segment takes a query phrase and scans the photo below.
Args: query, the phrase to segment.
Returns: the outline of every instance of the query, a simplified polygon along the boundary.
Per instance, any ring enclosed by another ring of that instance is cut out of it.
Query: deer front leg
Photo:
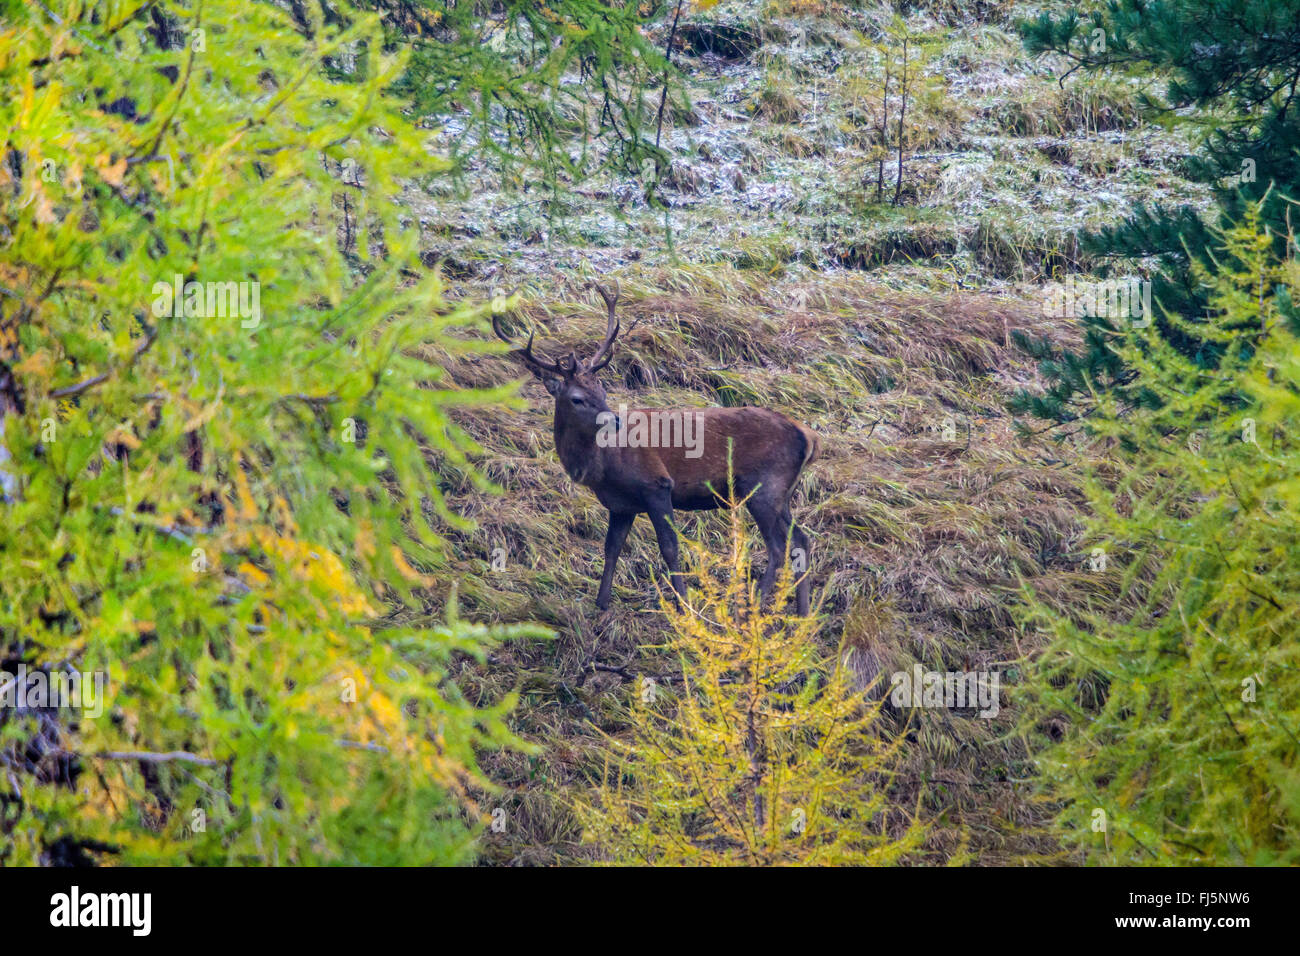
[[[604,565],[596,602],[597,609],[605,610],[609,605],[614,572],[628,533],[636,517],[636,513],[622,513],[610,512],[604,550]]]
[[[656,495],[648,512],[651,521],[654,527],[661,554],[669,570],[672,588],[678,597],[685,597],[685,590],[683,580],[679,570],[677,537],[672,523],[673,515],[670,488],[661,494]]]

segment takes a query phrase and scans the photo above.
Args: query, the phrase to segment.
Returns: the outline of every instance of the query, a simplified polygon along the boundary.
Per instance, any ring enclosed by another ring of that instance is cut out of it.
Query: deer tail
[[[795,423],[803,438],[805,446],[804,455],[801,470],[820,456],[821,448],[821,439],[815,431],[801,424]]]

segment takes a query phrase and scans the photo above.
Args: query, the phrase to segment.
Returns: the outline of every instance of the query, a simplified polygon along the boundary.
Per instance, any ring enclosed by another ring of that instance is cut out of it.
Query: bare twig
[[[50,396],[54,398],[62,398],[76,396],[108,380],[113,372],[105,372],[74,384],[50,391]],[[127,365],[133,364],[153,343],[157,336],[156,330],[149,330],[145,340],[136,348]]]
[[[110,751],[81,755],[66,752],[74,756],[86,756],[97,759],[128,761],[137,761],[147,763],[160,763],[179,762],[211,767],[222,766],[221,762],[210,758],[205,758],[185,751],[155,752],[131,751]]]
[[[672,53],[679,20],[684,0],[678,0],[665,51],[666,64],[663,87],[657,113],[655,146],[658,150],[660,143],[663,119],[670,80]]]

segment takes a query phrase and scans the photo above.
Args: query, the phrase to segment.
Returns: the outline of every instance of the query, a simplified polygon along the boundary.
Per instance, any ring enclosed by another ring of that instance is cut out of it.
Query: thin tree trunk
[[[4,464],[12,459],[4,438],[9,412],[22,412],[22,399],[15,380],[8,366],[0,361],[0,502],[16,501],[18,494],[18,481],[16,475],[5,469]]]
[[[750,781],[754,822],[757,839],[761,842],[765,819],[765,812],[762,785],[764,774],[764,762],[753,708],[757,705],[751,702],[750,712],[747,716],[747,748],[750,761]]]
[[[756,848],[765,848],[764,831],[766,820],[765,802],[762,791],[763,781],[766,774],[766,756],[763,737],[759,727],[756,711],[761,705],[762,690],[758,678],[759,660],[751,662],[750,691],[746,719],[746,748],[750,764],[750,784]]]
[[[882,99],[882,109],[880,131],[880,148],[878,159],[876,202],[879,203],[883,201],[883,185],[884,163],[888,150],[888,93],[891,74],[886,62]]]
[[[902,73],[900,80],[901,97],[900,114],[898,124],[898,166],[895,191],[893,203],[896,207],[900,200],[903,171],[904,136],[904,125],[907,95],[907,78],[906,74],[907,62],[907,38],[903,39],[903,50]]]

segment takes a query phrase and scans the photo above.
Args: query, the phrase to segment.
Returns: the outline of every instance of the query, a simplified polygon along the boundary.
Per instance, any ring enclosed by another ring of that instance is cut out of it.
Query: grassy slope
[[[931,70],[944,91],[916,111],[928,140],[923,154],[907,161],[902,207],[874,204],[861,108],[878,64],[866,41],[879,37],[885,10],[803,2],[807,17],[760,16],[755,3],[727,3],[688,31],[687,72],[694,104],[664,134],[674,154],[667,243],[662,212],[646,208],[632,179],[590,184],[565,210],[502,190],[490,170],[474,170],[472,199],[411,195],[434,256],[471,286],[528,282],[528,314],[548,347],[585,349],[603,326],[595,301],[576,290],[584,268],[621,277],[625,336],[605,377],[613,401],[650,405],[767,404],[817,428],[826,447],[796,497],[795,516],[811,532],[828,649],[847,639],[864,680],[921,662],[927,669],[1001,669],[1005,685],[1035,638],[1016,629],[1011,612],[1022,580],[1062,604],[1107,591],[1111,581],[1087,570],[1078,528],[1080,448],[1065,453],[1017,438],[1001,404],[1012,389],[1035,381],[1032,363],[1008,343],[1017,328],[1070,340],[1071,323],[1043,318],[1033,287],[1051,273],[1092,268],[1078,257],[1074,231],[1120,213],[1136,196],[1205,199],[1175,173],[1181,143],[1162,130],[1136,126],[1135,87],[1093,81],[1060,89],[1047,66],[1027,64],[996,5],[986,23],[914,13],[909,23],[937,43]],[[647,523],[638,522],[619,568],[613,610],[601,617],[592,606],[606,516],[592,495],[566,479],[551,446],[549,396],[530,379],[522,411],[465,414],[463,424],[484,445],[483,467],[507,492],[496,498],[453,479],[447,494],[479,529],[454,538],[461,607],[472,616],[505,621],[541,620],[556,628],[554,641],[502,648],[485,667],[466,663],[457,680],[485,702],[519,688],[518,729],[539,751],[489,758],[509,826],[482,838],[484,859],[500,863],[552,863],[592,857],[599,848],[583,847],[564,798],[600,768],[600,734],[620,731],[620,717],[638,674],[672,681],[673,664],[655,651],[662,625],[653,580],[660,563]],[[1013,707],[992,721],[953,711],[889,712],[895,730],[909,739],[896,797],[910,807],[921,790],[935,825],[926,860],[948,859],[965,846],[983,863],[1043,858],[1055,852],[1028,791]],[[496,357],[450,366],[459,384],[501,383],[518,376],[518,368]],[[722,539],[718,516],[685,516],[685,532]],[[504,548],[505,570],[490,570],[494,548]],[[746,38],[741,51],[718,38]]]

